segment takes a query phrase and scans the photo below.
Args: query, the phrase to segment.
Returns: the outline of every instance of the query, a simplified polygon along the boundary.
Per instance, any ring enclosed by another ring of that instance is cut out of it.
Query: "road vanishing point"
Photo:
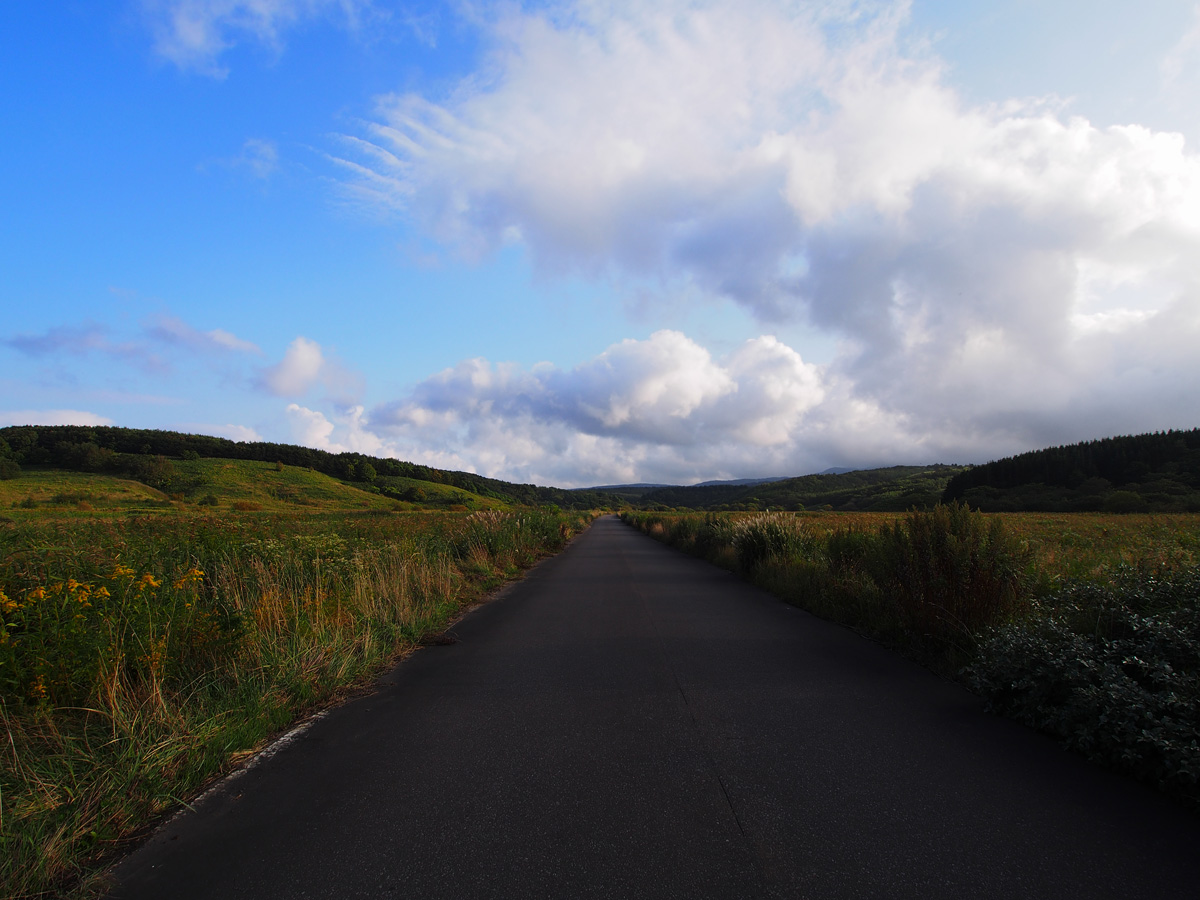
[[[923,898],[1190,898],[1200,897],[1200,817],[1131,780],[1101,770],[1030,729],[985,713],[980,699],[850,631],[785,604],[724,571],[671,549],[606,516],[565,550],[453,627],[457,643],[422,648],[381,678],[374,691],[329,711],[299,736],[171,819],[114,870],[112,900],[214,898],[454,898]]]

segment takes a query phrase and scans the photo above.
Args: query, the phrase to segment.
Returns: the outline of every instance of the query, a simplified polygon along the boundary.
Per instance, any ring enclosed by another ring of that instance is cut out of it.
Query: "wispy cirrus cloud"
[[[374,9],[372,0],[141,0],[142,14],[153,37],[155,53],[178,67],[216,78],[224,78],[229,71],[220,61],[222,54],[239,42],[250,41],[264,46],[277,53],[283,51],[284,33],[306,22],[325,18],[354,31],[366,17],[380,13]]]
[[[1173,89],[1182,85],[1188,72],[1200,69],[1200,3],[1193,9],[1192,20],[1188,29],[1167,52],[1161,61],[1159,68],[1161,77],[1167,89]]]
[[[244,142],[241,153],[234,161],[234,165],[248,172],[258,179],[266,179],[276,172],[279,166],[279,154],[277,145],[273,141],[255,138],[251,138]]]
[[[147,324],[146,332],[153,339],[173,346],[184,347],[200,352],[232,352],[262,355],[262,350],[252,342],[246,341],[223,329],[214,329],[207,331],[200,331],[181,319],[173,316],[162,315],[154,318]]]
[[[230,353],[263,354],[259,347],[223,329],[200,331],[181,319],[168,315],[159,315],[148,320],[136,337],[120,339],[112,337],[112,329],[106,324],[94,322],[52,327],[41,333],[15,335],[0,340],[5,345],[27,356],[48,358],[67,356],[81,358],[93,354],[100,354],[154,373],[162,373],[171,369],[168,360],[153,348],[155,344],[172,349],[184,349],[201,354]]]
[[[38,334],[22,334],[0,340],[4,344],[28,356],[35,357],[49,357],[63,354],[81,357],[96,353],[134,365],[150,372],[162,372],[168,369],[168,364],[143,341],[129,340],[112,340],[108,326],[92,322],[80,325],[56,326]]]

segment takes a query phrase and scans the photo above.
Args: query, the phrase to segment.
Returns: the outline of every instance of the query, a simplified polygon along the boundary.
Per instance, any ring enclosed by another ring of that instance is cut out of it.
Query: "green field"
[[[422,492],[406,502],[303,468],[245,460],[173,459],[165,491],[115,476],[26,467],[18,477],[0,482],[0,713],[5,734],[0,756],[0,880],[2,896],[90,896],[102,887],[96,873],[148,824],[306,713],[345,694],[446,626],[461,610],[565,544],[593,515],[516,507],[449,486],[412,479],[387,478],[384,487]]]

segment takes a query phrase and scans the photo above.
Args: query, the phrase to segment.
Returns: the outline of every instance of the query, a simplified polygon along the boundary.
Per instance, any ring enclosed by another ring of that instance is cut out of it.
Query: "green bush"
[[[1200,805],[1200,569],[1191,569],[1165,578],[1121,572],[1112,584],[1072,584],[1044,601],[1059,613],[993,630],[973,664],[962,671],[967,685],[986,698],[991,709],[1054,735],[1094,760],[1146,780]]]

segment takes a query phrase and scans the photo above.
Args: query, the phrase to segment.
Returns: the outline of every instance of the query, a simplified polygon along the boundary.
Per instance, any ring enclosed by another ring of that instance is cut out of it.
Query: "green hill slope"
[[[932,505],[938,501],[952,476],[964,469],[960,466],[933,465],[929,466],[900,466],[843,473],[811,475],[754,485],[721,485],[663,488],[646,493],[641,499],[641,505],[717,510],[722,509],[760,509],[777,508],[790,510],[827,507],[840,510],[881,511],[899,511]]]
[[[49,467],[66,470],[126,476],[171,493],[194,493],[186,464],[205,459],[280,464],[288,468],[310,470],[398,501],[433,506],[461,505],[483,509],[497,504],[548,505],[579,509],[619,505],[620,498],[594,491],[575,491],[530,485],[519,485],[468,473],[443,470],[394,459],[383,459],[356,453],[333,453],[299,446],[264,442],[234,442],[222,438],[173,432],[112,427],[59,426],[13,426],[0,429],[0,480],[30,467]],[[171,484],[155,467],[184,474],[182,487]],[[260,502],[281,499],[260,497]]]

